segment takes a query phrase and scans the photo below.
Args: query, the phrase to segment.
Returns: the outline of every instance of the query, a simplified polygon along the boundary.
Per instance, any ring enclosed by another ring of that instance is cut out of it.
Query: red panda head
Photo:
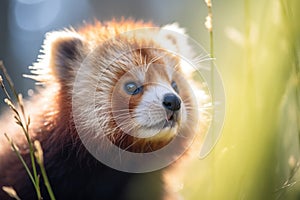
[[[79,136],[85,146],[98,152],[115,146],[124,151],[136,153],[145,153],[154,152],[164,148],[170,144],[174,143],[177,149],[175,155],[190,143],[196,131],[198,118],[196,100],[188,81],[182,65],[184,59],[193,56],[189,46],[185,41],[178,37],[178,33],[170,30],[174,28],[180,32],[184,32],[175,25],[162,28],[149,28],[141,23],[135,27],[128,26],[128,30],[121,24],[117,25],[113,27],[97,27],[93,30],[89,26],[89,31],[94,31],[91,37],[91,32],[84,31],[80,32],[68,31],[51,33],[48,37],[45,49],[46,55],[40,63],[49,62],[49,77],[59,85],[64,103],[72,107],[70,115],[74,121]],[[48,77],[38,76],[37,80]],[[111,36],[109,40],[107,34]],[[50,51],[50,56],[46,53]]]

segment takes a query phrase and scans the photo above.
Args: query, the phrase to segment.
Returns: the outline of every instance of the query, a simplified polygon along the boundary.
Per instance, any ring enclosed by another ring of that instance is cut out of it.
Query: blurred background
[[[300,120],[300,68],[299,64],[300,50],[300,0],[229,0],[225,1],[215,0],[213,4],[213,37],[215,62],[223,78],[226,95],[226,116],[222,136],[213,151],[204,159],[195,158],[192,163],[188,164],[183,176],[183,180],[174,184],[184,199],[245,199],[249,200],[272,199],[300,199],[299,150]],[[204,25],[207,9],[205,2],[201,0],[125,0],[119,1],[107,0],[3,0],[0,3],[0,56],[16,84],[16,88],[26,96],[29,89],[34,89],[34,82],[28,79],[22,78],[22,74],[29,74],[28,67],[36,60],[46,32],[54,30],[59,30],[65,27],[78,27],[84,22],[93,22],[95,18],[104,21],[123,16],[135,19],[150,20],[159,25],[177,22],[186,29],[188,34],[198,42],[209,52],[210,48],[210,37]],[[3,103],[0,108],[3,111]],[[0,94],[2,100],[4,95]]]

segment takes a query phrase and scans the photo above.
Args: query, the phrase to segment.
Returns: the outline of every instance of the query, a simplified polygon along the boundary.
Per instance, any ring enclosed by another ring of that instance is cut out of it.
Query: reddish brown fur
[[[58,199],[134,199],[158,199],[167,198],[167,191],[165,191],[163,184],[162,174],[160,170],[155,172],[142,174],[132,174],[116,171],[100,163],[91,156],[83,146],[77,134],[72,115],[72,99],[70,90],[73,79],[76,72],[68,69],[56,69],[62,65],[71,66],[74,60],[68,59],[61,60],[62,55],[58,55],[57,51],[64,51],[64,49],[60,49],[62,43],[66,43],[66,38],[56,40],[52,45],[51,59],[49,65],[50,70],[47,79],[37,77],[36,79],[44,82],[44,88],[39,89],[39,94],[36,94],[26,105],[26,109],[31,117],[31,121],[30,132],[33,140],[39,140],[44,150],[45,164],[49,177],[51,183],[54,188],[54,192]],[[10,149],[6,142],[1,140],[0,179],[0,187],[5,186],[12,186],[17,192],[23,200],[35,198],[35,193],[28,177],[21,163],[15,155]],[[96,22],[92,25],[88,25],[78,30],[79,35],[91,44],[98,45],[115,35],[130,30],[146,27],[152,27],[153,23],[136,22],[129,20],[123,20],[119,22],[113,21],[104,23]],[[29,164],[28,148],[20,130],[16,129],[12,122],[9,126],[1,124],[1,132],[6,132],[15,140],[19,147],[25,160]],[[155,144],[141,142],[136,145],[137,147],[128,150],[136,152],[147,152],[154,149],[159,149],[170,141],[162,141]],[[77,62],[81,62],[88,48],[81,45],[81,43],[72,40],[70,45],[80,46],[80,51],[71,52]],[[128,135],[125,136],[120,132],[112,136],[114,141],[125,141],[122,148],[125,149],[136,139]],[[134,186],[134,194],[127,192],[133,189],[128,186],[136,180],[138,184]],[[9,197],[2,191],[0,191],[0,199],[9,199]],[[137,96],[136,99],[130,102],[133,109],[139,101]],[[42,185],[42,191],[44,199],[49,198]],[[151,59],[150,51],[141,53],[148,55],[147,60]],[[167,77],[163,70],[159,76]],[[154,71],[147,77],[155,77]],[[157,61],[157,64],[166,64],[162,61]],[[8,121],[1,120],[2,124]],[[121,76],[116,73],[116,77]],[[113,121],[111,126],[114,126]]]

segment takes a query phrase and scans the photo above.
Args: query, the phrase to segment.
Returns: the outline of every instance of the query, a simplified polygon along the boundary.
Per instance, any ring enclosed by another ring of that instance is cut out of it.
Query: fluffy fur
[[[30,101],[26,103],[26,109],[31,117],[30,131],[32,138],[39,140],[44,150],[45,165],[55,196],[60,199],[173,199],[173,194],[168,190],[163,177],[165,169],[147,173],[138,174],[122,172],[108,167],[97,160],[86,150],[82,142],[96,147],[98,151],[110,151],[110,145],[102,145],[101,138],[107,136],[113,144],[118,146],[125,151],[141,153],[153,152],[160,149],[172,141],[175,136],[179,134],[186,136],[194,134],[197,114],[194,109],[195,103],[188,86],[180,76],[175,74],[181,74],[180,57],[175,56],[165,49],[170,50],[178,54],[191,56],[190,48],[184,41],[178,40],[176,34],[165,34],[160,28],[155,33],[155,37],[149,40],[145,33],[140,35],[118,35],[128,31],[142,28],[153,27],[152,23],[135,22],[128,20],[119,22],[113,21],[102,24],[98,21],[93,25],[86,25],[78,30],[67,30],[47,34],[44,47],[37,63],[31,68],[33,75],[28,76],[40,82],[42,86]],[[37,198],[34,189],[21,163],[4,140],[1,137],[0,168],[0,186],[12,186],[23,200]],[[167,127],[160,131],[153,132],[154,127],[163,119],[171,120],[171,115],[166,115],[165,110],[161,105],[162,96],[168,92],[175,94],[182,101],[180,113],[175,119],[174,126]],[[24,137],[18,128],[7,117],[1,119],[1,132],[6,132],[13,137],[26,161],[30,164],[28,150]],[[148,83],[140,94],[131,97],[125,92],[123,86],[127,79],[125,74],[130,71],[128,78]],[[176,80],[179,90],[179,94],[171,87],[172,80]],[[174,25],[164,27],[170,30],[175,28],[178,32],[185,32]],[[49,199],[46,190],[42,185],[42,195],[44,199]],[[0,199],[9,199],[8,195],[0,190]],[[79,138],[76,127],[79,123],[82,134]],[[186,147],[183,139],[178,145],[178,149]],[[118,122],[118,116],[127,115],[125,119],[119,118],[126,123]],[[154,49],[141,48],[145,46],[156,48]],[[74,94],[74,87],[79,91]],[[154,86],[149,83],[159,83]],[[129,118],[129,113],[135,117]],[[117,117],[113,116],[118,110]],[[110,39],[117,36],[117,40]],[[150,106],[149,101],[154,102]],[[101,126],[100,130],[95,128]]]

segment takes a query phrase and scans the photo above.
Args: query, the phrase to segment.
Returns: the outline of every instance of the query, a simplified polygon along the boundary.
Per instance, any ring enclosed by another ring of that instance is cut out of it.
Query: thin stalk
[[[3,73],[5,77],[8,82],[10,88],[16,98],[17,99],[18,99],[18,95],[14,87],[14,85],[12,81],[12,80],[8,74],[7,70],[6,69],[4,66],[3,62],[1,60],[0,62],[0,68]]]
[[[213,29],[213,20],[212,5],[212,1],[210,0],[205,0],[208,10],[208,15],[206,18],[205,26],[209,32],[209,38],[210,58],[213,59],[214,59],[215,55],[214,54],[214,48]],[[212,140],[211,148],[214,146],[217,138],[217,135],[215,135],[214,124],[215,124],[214,120],[215,112],[215,107],[214,109],[215,103],[215,88],[214,77],[215,71],[214,67],[214,63],[211,59],[210,68],[211,92],[211,100],[213,108],[212,111],[212,122],[211,126]],[[216,183],[217,183],[217,176],[215,175],[215,171],[213,170],[211,175],[211,179]],[[213,151],[212,154],[213,154],[212,159],[213,164],[215,165],[215,151]]]
[[[208,17],[207,15],[205,25],[209,32],[210,48],[210,57],[213,58],[214,58],[214,48],[213,31],[213,17],[212,8],[212,4],[211,0],[205,0],[208,10]],[[211,93],[212,97],[212,102],[214,105],[214,65],[212,61],[210,66],[211,74],[211,81],[212,89]]]
[[[41,169],[41,171],[44,181],[44,183],[46,187],[51,200],[55,200],[55,197],[52,189],[47,175],[46,172],[44,165],[39,165]]]
[[[40,142],[37,140],[33,142],[36,150],[35,152],[35,156],[41,170],[42,176],[44,180],[44,183],[46,187],[51,200],[55,200],[55,197],[53,192],[47,175],[46,172],[44,165],[44,161],[43,152]]]
[[[41,199],[41,196],[40,191],[35,182],[34,177],[33,177],[31,172],[28,166],[20,153],[18,149],[12,140],[12,138],[11,140],[5,132],[4,134],[5,136],[13,150],[16,154],[18,158],[22,163],[27,173],[35,188],[37,193],[38,199]]]
[[[214,47],[213,30],[213,26],[212,21],[213,17],[212,10],[212,2],[209,7],[208,5],[208,15],[210,16],[211,20],[211,29],[209,29],[210,48],[210,56],[213,60],[214,58]],[[212,114],[214,117],[215,113],[215,108],[214,110],[215,102],[215,90],[214,75],[215,73],[214,64],[212,60],[210,64],[211,74],[211,86],[212,84],[211,90],[212,106],[213,104]],[[214,135],[214,124],[213,122],[211,129],[212,127],[212,132]],[[216,137],[215,135],[214,138]]]

